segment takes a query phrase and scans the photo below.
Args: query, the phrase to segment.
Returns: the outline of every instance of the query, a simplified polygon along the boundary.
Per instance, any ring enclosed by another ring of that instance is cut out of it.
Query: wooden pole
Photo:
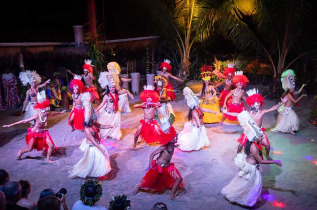
[[[87,0],[88,12],[89,28],[89,30],[95,37],[97,33],[96,28],[96,19],[95,4],[95,0]]]

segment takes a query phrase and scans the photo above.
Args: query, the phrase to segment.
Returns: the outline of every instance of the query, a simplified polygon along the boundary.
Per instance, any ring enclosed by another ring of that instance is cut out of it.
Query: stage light
[[[314,158],[310,156],[305,156],[305,159],[309,160],[313,160]]]
[[[267,201],[273,201],[274,199],[274,195],[268,194],[262,194],[262,198]]]
[[[270,147],[270,151],[273,151],[275,149],[272,147]]]
[[[273,151],[273,154],[282,154],[282,152],[280,151]]]
[[[273,204],[273,206],[281,208],[285,207],[285,204],[281,202],[274,201]]]

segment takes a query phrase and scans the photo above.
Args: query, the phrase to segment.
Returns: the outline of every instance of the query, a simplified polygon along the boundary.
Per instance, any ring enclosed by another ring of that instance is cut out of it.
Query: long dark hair
[[[194,107],[189,109],[189,112],[187,117],[189,122],[191,119],[192,121],[192,113],[196,106],[194,106]]]
[[[247,139],[244,149],[244,153],[248,156],[249,156],[251,152],[250,151],[251,145],[254,143],[252,142],[248,140]]]
[[[202,97],[206,96],[205,95],[206,86],[206,82],[204,80],[202,90]]]
[[[22,190],[22,197],[26,197],[28,194],[28,190],[29,192],[30,186],[31,186],[29,182],[25,180],[20,180],[19,182],[21,186]]]
[[[110,90],[109,86],[107,84],[106,89],[106,91],[105,92],[107,96],[109,96]],[[118,92],[116,88],[115,92],[118,96]]]

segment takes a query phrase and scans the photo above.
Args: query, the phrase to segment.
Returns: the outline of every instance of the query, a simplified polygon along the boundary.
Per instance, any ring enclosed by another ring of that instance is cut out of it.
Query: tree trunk
[[[187,77],[185,76],[189,76],[189,70],[190,64],[191,64],[188,56],[184,56],[181,61],[180,65],[180,69],[179,74],[180,78],[184,79]]]

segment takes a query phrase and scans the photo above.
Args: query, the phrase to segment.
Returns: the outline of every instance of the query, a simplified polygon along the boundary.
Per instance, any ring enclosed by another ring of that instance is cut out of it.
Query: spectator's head
[[[96,180],[88,180],[81,186],[80,195],[80,200],[87,206],[94,206],[96,202],[98,202],[99,201],[102,194],[102,188],[101,183]]]
[[[31,190],[31,186],[29,182],[25,180],[20,180],[19,182],[21,186],[22,190],[22,194],[21,196],[22,198],[26,198],[30,192]]]
[[[113,197],[111,201],[108,203],[110,203],[109,210],[127,210],[125,209],[130,208],[130,201],[131,200],[127,199],[127,196],[123,194],[121,194],[118,196]]]
[[[38,203],[37,204],[37,209],[40,210],[60,210],[60,202],[56,196],[52,195],[53,196],[45,196],[39,199]]]
[[[3,191],[5,195],[6,199],[6,203],[9,204],[16,204],[16,202],[18,202],[21,197],[21,191],[22,193],[21,185],[17,182],[7,182],[3,187]]]
[[[47,196],[54,196],[55,194],[53,190],[51,189],[47,189],[43,190],[40,194],[39,200],[40,199]]]
[[[0,193],[0,209],[5,209],[6,205],[6,200],[5,195],[1,190]]]
[[[158,202],[155,204],[154,205],[151,209],[152,210],[168,210],[167,205],[165,203],[161,202]]]
[[[3,169],[0,169],[0,186],[2,186],[8,182],[10,177],[9,176],[9,175],[7,171]]]

